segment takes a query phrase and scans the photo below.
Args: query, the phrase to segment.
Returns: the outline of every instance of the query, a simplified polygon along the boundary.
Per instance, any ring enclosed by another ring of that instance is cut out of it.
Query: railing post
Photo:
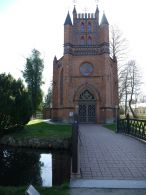
[[[126,131],[129,135],[130,131],[130,127],[129,118],[129,114],[127,114],[126,117],[127,123],[127,127]]]
[[[142,132],[142,139],[146,139],[146,135],[145,137],[146,133],[146,122],[145,120]]]
[[[116,122],[117,133],[121,132],[120,131],[120,119],[118,115],[117,117],[117,124]]]
[[[74,119],[72,131],[72,171],[73,173],[77,173],[78,171],[78,117],[76,113],[74,113]]]
[[[119,118],[119,111],[118,113],[119,109],[118,105],[117,104],[115,107],[115,111],[116,125],[116,133],[120,132],[119,131],[118,126],[118,124],[119,120],[118,122]]]

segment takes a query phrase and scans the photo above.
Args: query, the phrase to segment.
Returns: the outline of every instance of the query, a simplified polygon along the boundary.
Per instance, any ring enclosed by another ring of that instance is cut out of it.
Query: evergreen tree
[[[24,79],[27,84],[28,88],[28,92],[29,92],[32,104],[33,113],[35,116],[37,109],[39,109],[40,105],[42,102],[43,94],[42,96],[41,85],[43,84],[42,79],[42,73],[44,68],[44,64],[42,59],[40,57],[40,52],[35,49],[32,50],[32,55],[28,58],[26,60],[25,70],[23,71],[22,71]]]
[[[51,86],[48,88],[48,92],[45,98],[44,106],[50,108],[52,107],[52,83]]]
[[[18,127],[23,127],[29,121],[32,114],[31,105],[31,103],[28,92],[25,88],[21,80],[20,79],[16,80],[9,74],[8,75],[4,74],[0,74],[0,134],[4,134],[5,133],[10,129],[15,129]]]

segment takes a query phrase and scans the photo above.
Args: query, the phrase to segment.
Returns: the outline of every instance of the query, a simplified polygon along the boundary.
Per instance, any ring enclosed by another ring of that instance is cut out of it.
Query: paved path
[[[81,179],[108,180],[146,180],[146,144],[141,142],[140,141],[128,136],[120,134],[117,134],[99,125],[80,125],[79,130],[81,143],[80,146],[80,161]]]
[[[90,189],[86,188],[74,188],[76,189],[71,189],[70,191],[70,195],[146,195],[146,190],[144,189],[100,189],[94,188]]]
[[[99,125],[80,125],[79,130],[81,144],[80,145],[80,162],[81,178],[79,179],[72,178],[70,184],[70,195],[111,195],[146,195],[146,143],[143,143],[140,141],[128,136],[120,134],[117,134]]]

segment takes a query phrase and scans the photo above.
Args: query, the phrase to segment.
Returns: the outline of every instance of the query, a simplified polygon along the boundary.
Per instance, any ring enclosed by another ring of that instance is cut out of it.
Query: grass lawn
[[[138,119],[142,119],[146,120],[146,115],[138,115]]]
[[[46,188],[44,187],[35,187],[39,192],[40,194],[45,195],[69,195],[69,188],[67,184],[64,184],[64,185],[57,187]],[[24,195],[26,190],[26,187],[4,187],[0,186],[0,195]]]
[[[23,138],[40,137],[49,137],[51,139],[58,138],[62,139],[63,138],[70,138],[72,133],[72,126],[67,124],[49,124],[40,119],[36,119],[38,120],[33,120],[28,123],[25,127],[25,128],[16,132],[11,134],[11,136],[18,138]]]
[[[104,124],[103,127],[105,127],[115,132],[116,132],[116,124],[112,123],[113,124]]]

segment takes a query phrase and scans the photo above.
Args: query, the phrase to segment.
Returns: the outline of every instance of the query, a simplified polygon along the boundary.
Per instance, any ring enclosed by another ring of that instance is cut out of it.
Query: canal
[[[31,184],[36,185],[48,187],[54,186],[56,185],[60,185],[65,182],[68,182],[70,178],[71,156],[69,152],[67,151],[53,151],[32,149],[16,148],[12,148],[0,147],[0,185],[3,186],[22,186]]]

